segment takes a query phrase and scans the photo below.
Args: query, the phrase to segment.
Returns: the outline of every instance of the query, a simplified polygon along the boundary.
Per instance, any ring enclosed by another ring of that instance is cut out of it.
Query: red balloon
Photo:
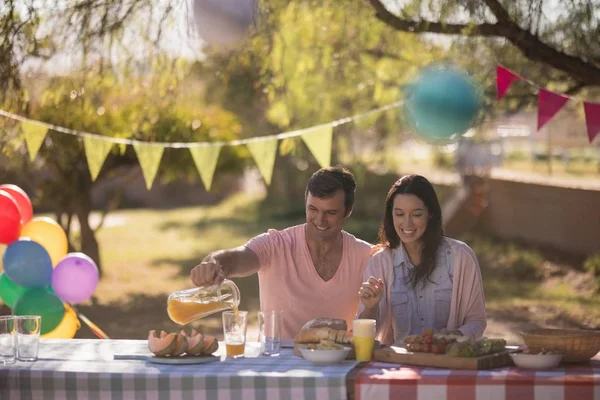
[[[29,197],[25,191],[16,185],[12,184],[0,184],[0,190],[3,190],[7,192],[13,197],[17,204],[21,218],[21,224],[24,225],[32,219],[33,214],[33,210],[31,201]]]
[[[5,244],[9,244],[18,239],[20,234],[21,222],[21,218],[16,200],[8,193],[4,190],[0,190],[0,243]]]

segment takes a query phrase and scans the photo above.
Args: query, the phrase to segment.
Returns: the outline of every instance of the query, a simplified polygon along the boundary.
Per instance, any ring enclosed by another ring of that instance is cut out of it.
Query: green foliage
[[[584,265],[585,270],[593,274],[599,282],[600,284],[600,252],[599,252],[590,256],[585,260]]]

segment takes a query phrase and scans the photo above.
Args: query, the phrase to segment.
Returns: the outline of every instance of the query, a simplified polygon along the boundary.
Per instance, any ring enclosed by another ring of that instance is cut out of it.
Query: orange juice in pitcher
[[[233,310],[237,313],[240,300],[240,293],[237,285],[233,282],[225,279],[221,285],[216,285],[183,290],[172,293],[169,297],[167,303],[167,311],[171,320],[181,325],[187,324],[197,319],[225,310]]]

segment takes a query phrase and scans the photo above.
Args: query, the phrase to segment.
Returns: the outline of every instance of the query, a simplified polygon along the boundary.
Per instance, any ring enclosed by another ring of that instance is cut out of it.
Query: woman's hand
[[[369,281],[363,283],[360,288],[358,293],[361,301],[365,307],[365,309],[373,309],[377,307],[382,297],[384,285],[382,279],[377,279],[372,276],[367,280]]]

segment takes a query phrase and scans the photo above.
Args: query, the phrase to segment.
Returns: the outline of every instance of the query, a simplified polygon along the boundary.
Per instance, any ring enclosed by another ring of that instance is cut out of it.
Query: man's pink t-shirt
[[[306,223],[280,231],[271,229],[266,233],[251,239],[245,246],[254,252],[260,260],[259,278],[260,304],[262,310],[284,309],[282,340],[293,339],[305,323],[312,319],[320,317],[337,318],[346,320],[350,330],[358,308],[358,292],[363,280],[362,275],[370,257],[371,245],[342,230],[343,240],[343,253],[339,267],[335,275],[328,281],[324,281],[317,273],[311,258],[305,236]]]

